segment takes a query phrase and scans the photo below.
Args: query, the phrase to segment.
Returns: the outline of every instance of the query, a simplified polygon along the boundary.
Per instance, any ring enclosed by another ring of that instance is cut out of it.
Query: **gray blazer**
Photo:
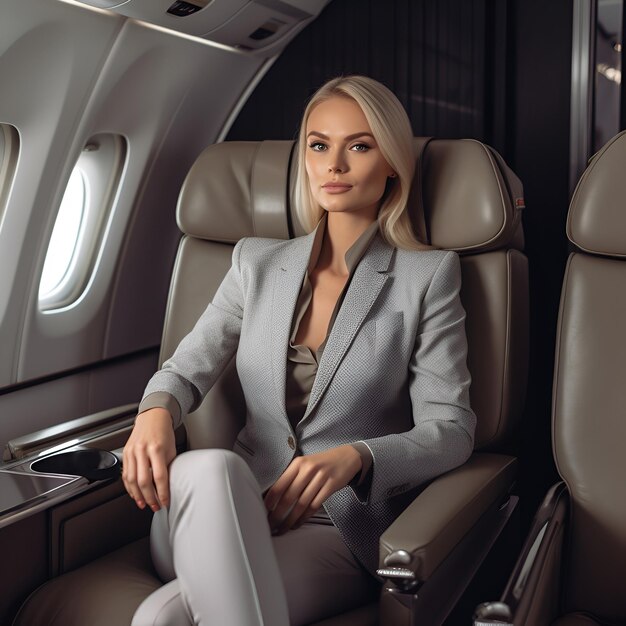
[[[233,449],[248,462],[263,492],[273,484],[299,451],[308,454],[361,440],[370,448],[374,462],[371,488],[365,501],[360,500],[350,486],[337,491],[325,503],[325,508],[350,549],[371,572],[377,568],[378,538],[415,496],[416,490],[429,480],[463,463],[472,452],[475,418],[469,404],[470,376],[466,366],[465,314],[460,301],[460,262],[455,252],[437,250],[418,252],[395,249],[377,234],[356,269],[323,352],[305,414],[293,432],[285,408],[287,350],[294,309],[307,266],[315,233],[290,240],[243,238],[234,248],[232,266],[208,307],[174,353],[149,382],[144,395],[163,390],[176,397],[183,415],[196,409],[234,353],[247,408],[246,422]]]

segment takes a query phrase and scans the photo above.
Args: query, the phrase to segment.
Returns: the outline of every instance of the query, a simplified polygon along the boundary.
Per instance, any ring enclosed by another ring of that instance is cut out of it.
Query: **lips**
[[[348,191],[352,188],[352,185],[345,183],[340,183],[328,183],[322,186],[323,190],[328,193],[342,193]]]

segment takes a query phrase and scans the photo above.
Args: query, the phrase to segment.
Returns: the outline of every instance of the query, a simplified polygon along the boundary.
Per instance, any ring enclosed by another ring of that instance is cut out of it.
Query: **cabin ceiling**
[[[257,52],[263,56],[270,56],[280,51],[302,28],[319,14],[329,0],[124,0],[79,0],[84,4],[106,9],[127,17],[180,33],[208,40],[242,50]]]

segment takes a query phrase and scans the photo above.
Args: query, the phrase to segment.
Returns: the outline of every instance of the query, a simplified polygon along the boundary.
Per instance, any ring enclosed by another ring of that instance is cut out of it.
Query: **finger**
[[[291,528],[287,528],[287,523],[284,528],[279,529],[279,534],[281,534],[289,529],[294,530],[298,528],[317,511],[321,509],[324,502],[339,488],[330,481],[326,480],[316,494],[300,517],[291,526]]]
[[[169,477],[167,464],[163,454],[155,454],[151,456],[152,478],[155,488],[159,504],[166,507],[169,505]]]
[[[130,489],[124,476],[123,474],[121,477],[124,485],[125,490],[126,490],[128,495],[134,500],[134,497]]]
[[[283,497],[285,492],[297,474],[292,471],[290,466],[285,471],[266,493],[264,501],[265,506],[268,511],[274,511],[276,507]]]
[[[283,497],[285,492],[298,474],[298,465],[294,460],[267,492],[264,499],[264,503],[267,510],[271,512],[275,510],[276,507]]]
[[[319,507],[314,507],[313,504],[319,492],[324,486],[326,482],[323,476],[318,475],[310,480],[300,495],[297,501],[285,519],[280,524],[277,531],[279,535],[294,528],[296,524],[300,525],[314,513]]]
[[[136,463],[133,455],[125,452],[125,458],[123,472],[124,483],[129,494],[135,501],[137,505],[141,508],[143,503],[136,481]]]
[[[268,522],[272,531],[276,530],[278,527],[284,520],[290,512],[292,508],[297,502],[297,496],[290,496],[285,492],[273,511],[269,512],[268,517]]]
[[[306,485],[300,485],[297,490],[289,488],[291,489],[285,492],[273,511],[268,514],[268,522],[272,531],[276,530],[283,522],[296,504],[298,500],[299,495]],[[297,483],[292,483],[291,487],[292,487]]]
[[[159,506],[152,477],[152,472],[149,457],[144,452],[137,460],[137,483],[142,495],[142,497],[146,504],[154,511],[159,510]]]
[[[314,510],[318,510],[322,507],[324,502],[336,491],[340,488],[336,485],[331,482],[332,481],[327,481],[314,497],[310,504],[310,508]]]
[[[290,515],[292,520],[294,507],[298,507],[304,493],[312,482],[317,479],[319,485],[320,476],[310,468],[303,467],[296,477],[284,493],[280,501],[276,506],[274,511],[270,515],[269,520],[271,528],[276,529],[283,526]],[[320,487],[314,485],[314,490],[310,497],[313,497],[315,490]],[[297,515],[299,516],[303,511],[299,507]],[[306,508],[307,501],[303,504]],[[287,531],[288,527],[283,530]]]
[[[284,490],[280,498],[268,516],[268,520],[271,529],[275,529],[282,524],[298,501],[301,495],[306,488],[312,478],[312,474],[301,466],[298,473],[294,477],[290,484]]]

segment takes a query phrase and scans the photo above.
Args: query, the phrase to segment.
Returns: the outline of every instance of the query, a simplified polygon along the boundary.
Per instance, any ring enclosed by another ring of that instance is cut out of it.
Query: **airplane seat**
[[[516,475],[516,459],[500,451],[523,409],[528,353],[528,272],[520,220],[523,203],[521,183],[493,150],[475,140],[433,140],[418,138],[415,143],[419,156],[410,204],[417,230],[437,246],[456,250],[461,254],[463,281],[461,296],[467,313],[468,363],[472,376],[471,401],[478,418],[475,453],[466,464],[431,482],[380,539],[380,576],[386,580],[380,601],[319,622],[314,626],[366,626],[370,624],[439,624],[454,605],[513,510],[516,499],[509,497]],[[261,142],[228,142],[208,147],[196,160],[181,190],[177,212],[178,222],[183,234],[173,272],[159,362],[168,358],[208,303],[230,265],[233,245],[243,236],[286,238],[304,233],[291,207],[292,141]],[[161,585],[148,558],[146,538],[47,582],[30,596],[13,623],[17,626],[129,625],[139,603]],[[245,415],[245,405],[232,362],[196,411],[185,418],[188,448],[231,447]]]
[[[626,440],[626,367],[624,357],[626,350],[626,214],[624,207],[624,164],[626,160],[626,131],[612,139],[593,157],[579,182],[571,200],[566,229],[568,238],[575,247],[568,260],[563,281],[558,322],[552,404],[552,434],[554,459],[563,482],[554,485],[544,499],[500,602],[483,604],[477,608],[475,624],[496,624],[574,626],[591,625],[615,626],[626,624],[626,499],[623,483],[626,467],[624,444]]]

